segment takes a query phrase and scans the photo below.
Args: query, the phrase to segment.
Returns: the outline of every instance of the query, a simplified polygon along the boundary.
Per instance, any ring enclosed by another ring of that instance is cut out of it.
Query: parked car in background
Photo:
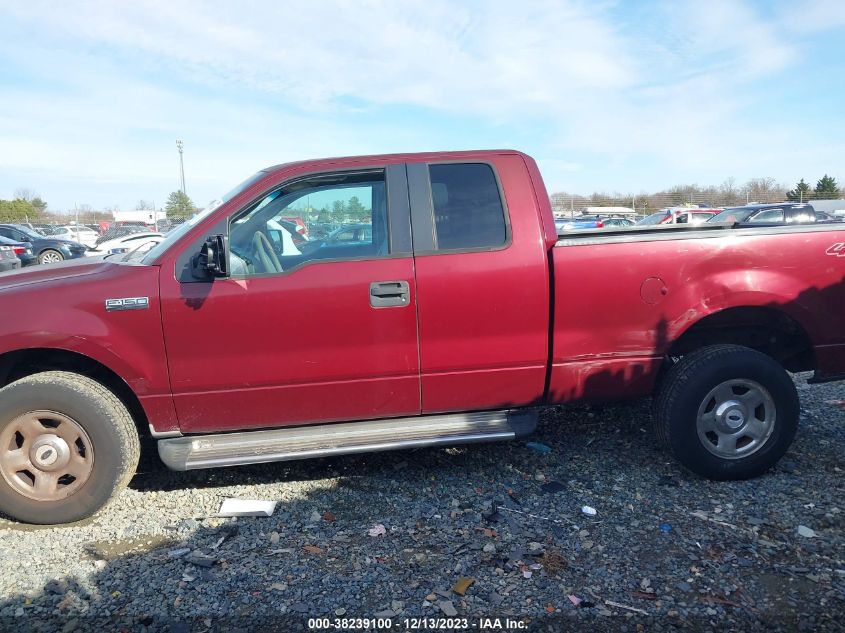
[[[607,227],[623,228],[632,226],[636,223],[632,220],[627,218],[620,218],[612,217],[604,220],[604,226]]]
[[[128,253],[137,249],[140,252],[145,252],[157,244],[164,240],[165,236],[161,233],[149,232],[142,233],[134,233],[113,239],[101,242],[87,252],[86,256],[101,256]]]
[[[93,247],[100,235],[97,232],[83,225],[78,226],[55,226],[50,236],[77,242],[89,247]]]
[[[8,245],[4,245],[0,244],[0,272],[5,272],[20,269],[21,267],[21,262],[16,256],[12,247]]]
[[[815,210],[816,223],[826,223],[841,222],[845,221],[845,215],[838,217],[821,211]]]
[[[52,263],[84,256],[88,248],[80,243],[52,236],[45,236],[25,226],[14,224],[0,224],[0,235],[18,242],[30,243],[33,253],[41,264]]]
[[[301,216],[285,216],[278,219],[279,222],[286,222],[293,225],[295,234],[299,236],[299,239],[295,238],[296,243],[301,243],[308,240],[310,238],[307,224]]]
[[[44,236],[52,236],[56,231],[58,227],[55,225],[22,225]]]
[[[181,224],[183,220],[173,220],[164,218],[157,220],[155,227],[152,232],[166,233]]]
[[[845,219],[845,199],[835,199],[831,200],[815,200],[811,203],[815,211],[825,213],[837,219]]]
[[[789,223],[804,224],[817,222],[817,213],[812,204],[784,202],[782,203],[754,204],[738,207],[727,207],[708,221],[716,223],[763,224],[782,223]]]
[[[635,209],[628,207],[593,206],[581,208],[581,215],[590,215],[602,217],[612,217],[625,216],[636,217],[636,213]]]
[[[708,221],[721,210],[717,209],[711,209],[680,207],[668,207],[645,217],[637,221],[637,225],[643,226],[652,225],[686,224],[697,225]]]
[[[555,223],[558,234],[562,231],[602,228],[621,228],[632,226],[635,222],[627,217],[610,216],[599,214],[593,215],[583,214],[580,216],[576,216],[572,218],[556,218]]]
[[[95,248],[104,242],[128,235],[138,233],[147,233],[151,232],[144,226],[140,225],[127,225],[112,225],[100,236],[95,241]]]
[[[299,246],[306,242],[297,230],[297,225],[282,219],[276,219],[267,221],[267,233],[269,238],[280,253],[284,255],[301,255],[302,253]]]
[[[368,224],[355,223],[342,225],[328,234],[324,239],[298,242],[297,246],[302,253],[310,253],[321,248],[339,247],[339,248],[372,244],[373,240],[372,225]],[[294,243],[297,243],[297,237],[296,225],[286,221],[279,222],[284,225],[292,235]]]
[[[24,242],[19,242],[0,236],[0,246],[7,246],[11,248],[23,267],[29,266],[37,263],[37,257],[33,254],[31,244]]]
[[[349,244],[372,243],[372,224],[349,224],[340,227],[328,235],[324,242],[327,244]]]
[[[593,215],[582,215],[571,218],[559,218],[555,220],[555,225],[558,233],[565,231],[589,229],[604,228],[604,221],[601,217]]]

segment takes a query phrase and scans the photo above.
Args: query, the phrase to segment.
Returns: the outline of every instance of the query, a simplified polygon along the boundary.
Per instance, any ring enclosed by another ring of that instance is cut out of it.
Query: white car
[[[148,232],[136,233],[126,235],[110,240],[101,243],[87,253],[88,256],[103,256],[111,254],[124,254],[133,251],[137,249],[141,252],[145,252],[165,239],[165,237],[162,233]]]
[[[50,237],[74,241],[82,244],[90,248],[94,247],[96,241],[99,236],[97,232],[87,227],[81,226],[78,228],[75,226],[59,226],[52,229],[50,233]]]

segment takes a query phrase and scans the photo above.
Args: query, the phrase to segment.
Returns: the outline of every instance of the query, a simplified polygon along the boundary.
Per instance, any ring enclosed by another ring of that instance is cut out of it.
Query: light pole
[[[181,188],[183,195],[186,195],[185,184],[184,170],[183,155],[183,150],[184,144],[182,140],[176,139],[176,144],[179,154],[180,164],[181,184]]]

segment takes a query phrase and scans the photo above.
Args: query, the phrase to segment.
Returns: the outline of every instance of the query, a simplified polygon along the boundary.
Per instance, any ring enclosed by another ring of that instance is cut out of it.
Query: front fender
[[[103,365],[119,376],[139,398],[151,422],[171,427],[175,425],[161,321],[158,287],[158,267],[113,264],[88,275],[41,279],[0,290],[0,309],[5,313],[0,328],[0,354],[35,349],[57,349],[81,354]],[[106,311],[106,300],[128,297],[147,297],[147,307],[141,309]]]

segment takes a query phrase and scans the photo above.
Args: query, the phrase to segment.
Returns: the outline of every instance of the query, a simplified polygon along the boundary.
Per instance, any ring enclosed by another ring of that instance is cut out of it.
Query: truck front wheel
[[[128,483],[138,463],[140,448],[136,427],[127,409],[115,395],[98,382],[81,375],[60,371],[50,371],[27,376],[0,389],[0,511],[20,521],[39,524],[52,524],[72,522],[91,516]]]
[[[704,477],[716,480],[737,480],[755,477],[770,469],[786,452],[794,439],[799,419],[799,403],[796,389],[790,375],[772,358],[755,350],[735,345],[712,345],[695,351],[685,356],[667,372],[656,394],[654,409],[655,426],[658,437],[671,451],[684,467]]]

